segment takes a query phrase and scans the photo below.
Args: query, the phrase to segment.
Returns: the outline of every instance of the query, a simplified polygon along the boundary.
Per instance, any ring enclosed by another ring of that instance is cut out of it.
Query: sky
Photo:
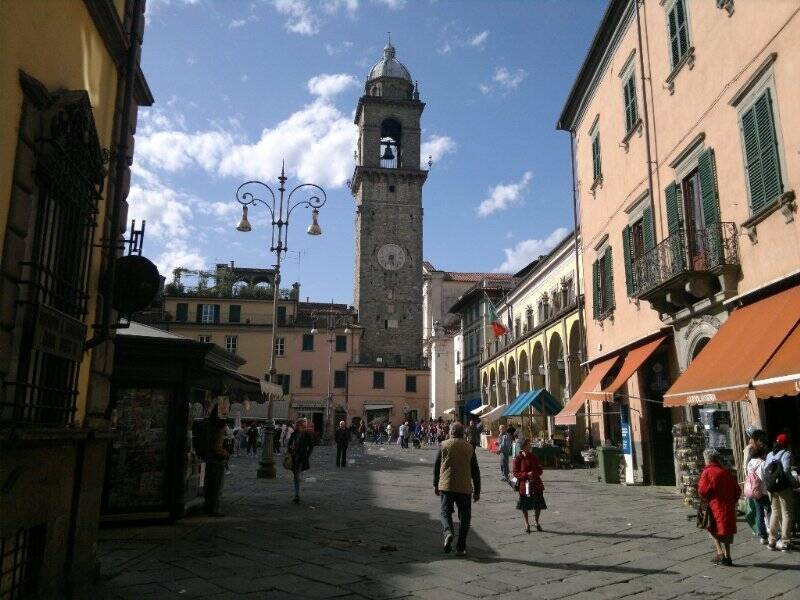
[[[273,266],[268,211],[257,207],[250,210],[251,233],[235,231],[240,212],[235,189],[246,180],[261,180],[276,188],[282,161],[288,177],[287,188],[306,182],[321,185],[328,196],[319,218],[323,236],[306,236],[310,213],[301,207],[291,215],[288,251],[282,267],[282,284],[300,281],[302,298],[352,304],[355,204],[346,184],[353,172],[357,131],[352,119],[370,67],[380,59],[389,31],[398,56],[419,83],[420,98],[426,105],[422,118],[422,156],[434,160],[424,191],[424,258],[440,270],[514,272],[558,243],[572,228],[569,135],[555,130],[555,123],[607,3],[600,0],[529,0],[525,1],[429,0],[148,0],[142,66],[156,101],[152,107],[139,110],[129,217],[147,221],[144,251],[170,282],[173,268],[211,269],[219,262],[259,268]]]

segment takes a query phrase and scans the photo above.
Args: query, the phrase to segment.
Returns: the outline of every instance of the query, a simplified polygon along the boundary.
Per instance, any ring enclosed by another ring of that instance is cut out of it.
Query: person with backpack
[[[768,541],[768,533],[767,526],[771,513],[771,505],[769,496],[765,489],[762,477],[762,470],[767,451],[758,441],[751,449],[749,453],[750,457],[745,466],[746,476],[744,487],[744,495],[751,502],[754,509],[756,521],[756,532],[760,539],[761,544],[766,545]]]
[[[716,551],[713,562],[720,565],[733,566],[730,550],[737,529],[736,525],[737,513],[736,505],[740,496],[740,488],[737,479],[722,465],[719,453],[713,448],[704,450],[705,467],[701,474],[697,487],[698,495],[708,502],[708,507],[711,517],[707,530],[714,543]]]
[[[772,451],[768,454],[763,467],[763,479],[766,490],[770,493],[771,507],[771,513],[769,526],[768,549],[773,550],[789,551],[793,525],[794,511],[794,488],[798,483],[791,470],[793,457],[789,447],[789,433],[781,433],[777,437]]]
[[[499,429],[498,446],[498,453],[500,456],[500,461],[501,481],[507,481],[509,476],[509,459],[511,455],[512,445],[511,436],[505,430],[504,426],[500,425]]]

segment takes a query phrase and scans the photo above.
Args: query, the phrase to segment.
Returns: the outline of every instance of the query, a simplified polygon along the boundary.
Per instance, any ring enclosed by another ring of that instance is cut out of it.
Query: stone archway
[[[569,332],[567,359],[567,367],[569,371],[569,382],[570,386],[569,393],[570,398],[576,392],[583,380],[583,371],[580,365],[582,354],[580,328],[580,323],[576,320],[572,325]]]
[[[489,403],[493,406],[497,406],[497,379],[496,372],[494,368],[490,369],[489,386]]]
[[[546,367],[544,355],[544,350],[541,342],[537,341],[533,348],[531,360],[531,389],[539,389],[545,387],[545,381]]]
[[[518,393],[517,394],[518,384],[517,386],[518,379],[515,360],[511,356],[508,363],[508,401],[511,402],[517,397]]]
[[[484,372],[481,389],[482,406],[483,405],[491,404],[490,398],[490,394],[489,379],[488,373]]]
[[[498,405],[507,404],[507,387],[506,372],[504,363],[500,361],[498,369]]]
[[[548,373],[548,390],[552,396],[562,403],[564,402],[566,391],[566,365],[564,347],[561,337],[558,333],[553,333],[550,338],[548,345],[548,356],[549,358],[547,367]]]
[[[518,383],[519,393],[530,391],[530,370],[527,352],[524,350],[519,354]]]

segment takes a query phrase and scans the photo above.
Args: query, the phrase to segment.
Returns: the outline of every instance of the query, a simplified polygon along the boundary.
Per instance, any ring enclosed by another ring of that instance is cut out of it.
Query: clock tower
[[[422,191],[428,172],[420,168],[420,119],[425,105],[419,99],[419,92],[405,66],[397,60],[394,47],[388,42],[383,57],[370,70],[355,115],[359,133],[355,172],[351,181],[351,190],[356,202],[354,300],[365,335],[361,345],[360,362],[419,368],[422,352]]]

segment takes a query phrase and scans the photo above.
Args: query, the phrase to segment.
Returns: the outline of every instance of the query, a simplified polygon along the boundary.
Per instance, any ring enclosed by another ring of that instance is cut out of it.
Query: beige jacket
[[[474,491],[480,494],[480,474],[474,449],[468,441],[458,438],[452,438],[444,441],[440,446],[434,469],[434,486],[441,491],[456,493],[470,494]]]

